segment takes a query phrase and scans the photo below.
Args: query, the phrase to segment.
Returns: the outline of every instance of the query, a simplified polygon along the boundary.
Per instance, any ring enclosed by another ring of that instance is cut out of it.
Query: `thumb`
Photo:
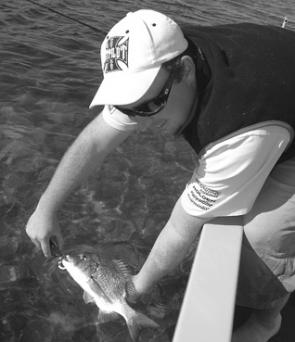
[[[47,258],[51,256],[50,246],[49,243],[49,239],[43,239],[43,241],[42,239],[40,243],[41,245],[41,249],[45,257]]]
[[[139,297],[139,294],[136,289],[132,280],[133,279],[130,279],[126,282],[125,286],[126,296],[127,301],[131,304],[135,304]]]

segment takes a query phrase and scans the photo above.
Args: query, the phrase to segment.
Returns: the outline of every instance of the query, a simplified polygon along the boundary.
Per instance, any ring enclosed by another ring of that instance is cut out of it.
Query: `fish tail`
[[[125,313],[125,316],[130,335],[134,342],[137,338],[141,329],[147,327],[154,328],[158,328],[159,326],[156,322],[149,318],[145,315],[141,313],[137,312],[130,307],[126,305],[124,309]]]

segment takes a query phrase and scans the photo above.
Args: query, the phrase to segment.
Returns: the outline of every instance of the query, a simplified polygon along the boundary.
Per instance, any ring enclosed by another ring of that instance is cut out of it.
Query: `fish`
[[[126,289],[127,284],[130,284],[131,275],[126,265],[120,259],[110,259],[96,253],[86,252],[82,253],[72,253],[60,257],[59,262],[59,267],[66,270],[74,280],[84,291],[83,298],[86,303],[92,302],[96,304],[99,309],[98,318],[98,323],[106,322],[115,318],[120,314],[125,320],[131,337],[135,342],[140,330],[145,327],[156,328],[160,327],[157,323],[145,315],[133,309],[128,303],[126,299],[127,294]]]

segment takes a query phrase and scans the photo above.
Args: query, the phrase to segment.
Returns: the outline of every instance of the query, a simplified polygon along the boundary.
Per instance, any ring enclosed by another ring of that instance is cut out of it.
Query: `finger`
[[[131,304],[135,304],[139,297],[139,293],[137,291],[132,280],[131,279],[127,281],[125,285],[125,288],[127,296],[127,301]]]
[[[41,245],[37,239],[31,239],[32,243],[35,245],[38,250],[41,250]]]
[[[62,234],[59,233],[57,234],[56,235],[58,243],[58,246],[60,250],[63,248],[64,242]]]
[[[41,242],[41,248],[43,253],[46,258],[50,257],[51,255],[50,247],[49,243],[49,239],[43,239]]]
[[[31,240],[31,241],[37,248],[39,250],[41,249],[41,245],[39,241],[40,240],[35,237],[34,238],[34,234],[32,237],[29,230],[27,226],[25,229],[26,235],[27,233],[27,238]]]

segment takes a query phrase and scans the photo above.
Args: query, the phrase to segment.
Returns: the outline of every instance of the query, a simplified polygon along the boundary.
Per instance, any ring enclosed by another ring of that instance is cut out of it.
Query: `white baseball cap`
[[[153,82],[161,67],[162,63],[168,61],[181,54],[187,48],[188,43],[177,23],[165,15],[153,10],[142,9],[135,12],[129,13],[110,30],[103,42],[101,46],[101,62],[104,78],[90,105],[91,108],[97,105],[122,105],[134,103],[142,97],[147,91]]]

